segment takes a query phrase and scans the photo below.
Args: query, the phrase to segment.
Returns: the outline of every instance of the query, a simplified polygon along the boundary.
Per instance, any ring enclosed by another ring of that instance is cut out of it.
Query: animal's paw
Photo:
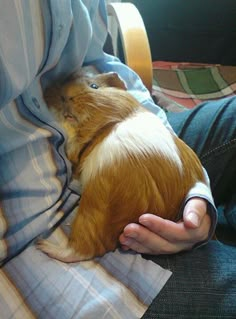
[[[68,241],[62,245],[52,243],[51,241],[45,240],[39,240],[36,244],[37,249],[39,249],[45,253],[49,256],[53,258],[67,263],[70,262],[75,262],[83,260],[80,255],[81,254],[76,253],[76,252],[73,248],[69,247],[68,246]]]
[[[36,244],[36,248],[42,251],[51,257],[55,258],[55,255],[59,248],[61,251],[61,248],[57,245],[47,240],[41,239],[42,240],[38,240]]]

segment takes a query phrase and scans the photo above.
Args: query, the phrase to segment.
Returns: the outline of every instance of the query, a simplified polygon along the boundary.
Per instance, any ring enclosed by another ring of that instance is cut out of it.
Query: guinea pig
[[[80,181],[82,192],[81,199],[74,219],[71,226],[71,231],[67,242],[62,246],[58,246],[47,240],[41,240],[38,244],[39,248],[53,258],[66,262],[74,262],[91,259],[116,249],[119,245],[119,237],[125,226],[131,222],[138,222],[139,216],[148,212],[170,220],[177,220],[184,200],[190,189],[198,182],[206,183],[203,170],[200,161],[194,152],[170,130],[166,128],[158,117],[146,109],[127,91],[124,83],[116,73],[108,73],[90,77],[75,78],[59,87],[48,89],[45,93],[45,101],[57,120],[67,133],[66,153],[72,164],[74,177]]]

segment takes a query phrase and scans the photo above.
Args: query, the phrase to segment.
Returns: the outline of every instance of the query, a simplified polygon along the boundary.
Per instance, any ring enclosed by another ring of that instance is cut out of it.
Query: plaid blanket
[[[157,98],[157,103],[160,97],[169,99],[175,102],[165,108],[169,110],[174,111],[181,111],[185,108],[192,108],[201,102],[208,100],[213,100],[229,96],[235,94],[236,90],[236,67],[234,66],[211,65],[207,64],[187,63],[163,62],[153,62],[153,96]]]

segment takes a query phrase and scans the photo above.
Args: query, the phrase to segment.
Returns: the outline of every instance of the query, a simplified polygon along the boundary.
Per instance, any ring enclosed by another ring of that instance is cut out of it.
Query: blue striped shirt
[[[117,71],[125,81],[130,92],[146,107],[162,119],[165,125],[169,125],[163,111],[153,103],[148,92],[144,87],[138,76],[116,58],[104,53],[103,46],[107,33],[107,19],[104,1],[94,0],[74,0],[70,1],[56,0],[9,0],[0,0],[0,151],[0,260],[14,255],[23,249],[26,245],[40,234],[50,229],[64,216],[70,213],[79,200],[79,196],[71,184],[71,165],[66,158],[64,148],[66,137],[51,115],[43,98],[43,89],[58,80],[65,78],[82,67],[90,65],[100,72]],[[200,184],[190,191],[187,199],[192,196],[201,196],[205,198],[214,206],[210,189]]]

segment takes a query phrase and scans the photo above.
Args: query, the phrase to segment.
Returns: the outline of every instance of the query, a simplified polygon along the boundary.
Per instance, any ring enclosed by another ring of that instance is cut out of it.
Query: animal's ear
[[[98,79],[98,84],[101,86],[113,87],[123,89],[123,90],[127,90],[127,88],[125,83],[120,77],[117,73],[113,72],[111,72],[107,73],[99,74],[96,78],[97,81]]]

